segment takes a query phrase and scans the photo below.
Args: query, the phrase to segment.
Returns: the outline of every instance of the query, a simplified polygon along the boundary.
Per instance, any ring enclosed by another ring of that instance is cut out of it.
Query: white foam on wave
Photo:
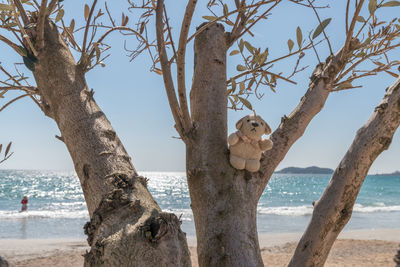
[[[59,209],[57,210],[30,210],[25,212],[0,210],[0,219],[11,219],[34,218],[46,218],[59,219],[61,218],[78,219],[82,218],[89,219],[88,211],[85,209],[74,210],[68,209]],[[313,207],[310,205],[304,205],[302,206],[290,206],[268,207],[259,206],[257,210],[258,214],[265,215],[296,216],[302,216],[311,215],[313,211]],[[358,213],[390,212],[395,212],[400,211],[400,206],[386,206],[382,205],[372,206],[364,206],[360,204],[355,204],[353,212]],[[164,209],[165,212],[170,212],[176,214],[183,221],[193,221],[193,214],[191,209]]]
[[[300,216],[311,215],[313,211],[313,206],[308,206],[304,205],[302,206],[291,206],[269,207],[258,207],[257,211],[260,214],[270,215],[293,216]],[[370,206],[364,206],[360,204],[355,204],[354,209],[353,207],[353,212],[358,213],[363,213],[386,212],[393,212],[400,211],[400,206],[396,205],[392,206],[386,206],[382,203],[375,203],[378,205]]]
[[[313,206],[308,206],[304,205],[302,206],[290,206],[270,207],[258,207],[257,211],[258,211],[259,214],[271,215],[292,216],[301,216],[308,215],[312,214],[313,210]]]
[[[68,218],[74,219],[81,218],[89,218],[89,215],[87,210],[77,210],[73,211],[69,210],[61,209],[59,210],[29,210],[25,212],[13,211],[0,211],[0,219],[11,219],[34,218],[53,218],[51,219]]]
[[[385,212],[400,211],[400,205],[389,206],[385,206],[380,203],[380,205],[376,206],[364,206],[360,204],[355,204],[354,208],[353,209],[354,212],[365,213],[381,212]]]

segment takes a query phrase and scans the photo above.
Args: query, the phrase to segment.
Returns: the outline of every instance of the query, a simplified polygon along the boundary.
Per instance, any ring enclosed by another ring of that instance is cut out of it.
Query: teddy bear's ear
[[[263,121],[265,125],[265,134],[267,135],[271,133],[271,129],[269,125],[263,120]]]
[[[243,123],[243,119],[247,117],[245,117],[241,119],[236,123],[236,129],[239,130],[241,129],[239,128],[241,128]]]

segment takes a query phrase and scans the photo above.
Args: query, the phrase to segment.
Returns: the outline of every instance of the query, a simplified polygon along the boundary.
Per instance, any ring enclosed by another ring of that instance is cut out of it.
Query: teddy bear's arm
[[[259,145],[261,150],[264,151],[266,151],[271,149],[273,145],[273,142],[269,139],[264,139],[260,141],[259,140]]]
[[[229,135],[228,140],[229,145],[231,145],[231,146],[236,144],[239,140],[239,138],[237,134],[235,133],[231,133],[233,134]]]

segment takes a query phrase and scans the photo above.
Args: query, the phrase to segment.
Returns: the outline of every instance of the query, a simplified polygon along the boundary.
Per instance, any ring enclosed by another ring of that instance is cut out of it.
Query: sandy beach
[[[365,230],[349,231],[342,233],[332,250],[325,266],[335,267],[352,266],[394,266],[393,257],[399,248],[400,240],[400,229],[380,229],[378,230]],[[83,255],[89,248],[84,239],[0,239],[0,255],[7,259],[12,266],[28,266],[32,267],[47,266],[68,267],[83,266]],[[260,245],[265,266],[286,266],[290,259],[301,233],[284,233],[282,234],[261,234],[259,238],[260,240]],[[197,266],[196,249],[196,239],[192,236],[188,236],[188,242],[191,250],[193,266]]]

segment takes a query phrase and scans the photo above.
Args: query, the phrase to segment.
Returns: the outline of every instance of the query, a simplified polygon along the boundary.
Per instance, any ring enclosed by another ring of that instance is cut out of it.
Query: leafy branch
[[[12,143],[13,142],[9,142],[9,143],[6,148],[5,150],[3,159],[0,160],[0,164],[7,160],[8,159],[12,156],[14,152],[10,152],[11,147]],[[1,156],[3,146],[4,145],[0,144],[0,154]]]

